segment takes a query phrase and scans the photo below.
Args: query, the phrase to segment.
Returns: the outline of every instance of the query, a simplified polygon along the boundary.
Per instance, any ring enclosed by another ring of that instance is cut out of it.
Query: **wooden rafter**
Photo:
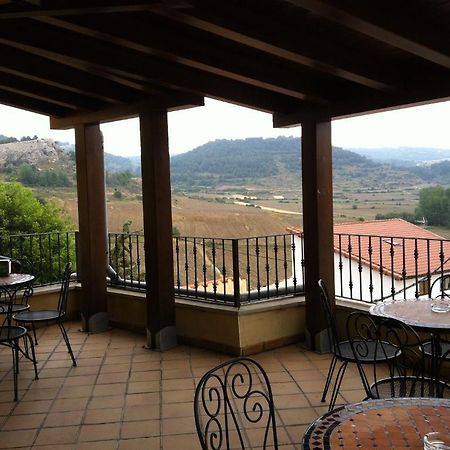
[[[5,90],[46,101],[72,110],[83,109],[93,109],[105,104],[76,93],[74,93],[58,87],[51,86],[32,80],[20,77],[20,76],[11,77],[11,71],[0,68],[0,87]],[[39,92],[39,95],[34,93]]]
[[[223,26],[208,20],[196,17],[191,13],[172,10],[163,8],[151,11],[154,13],[166,17],[183,24],[212,34],[265,53],[287,61],[292,62],[323,73],[359,84],[366,87],[383,91],[393,88],[389,83],[376,79],[376,78],[345,67],[331,64],[323,60],[309,56],[300,52],[287,49],[255,37],[251,36],[249,30],[241,30],[237,31]]]
[[[49,30],[45,28],[44,24],[31,24],[14,40],[9,37],[14,28],[6,23],[0,30],[0,44],[6,45],[79,70],[84,71],[147,94],[153,95],[151,86],[157,84],[161,87],[171,90],[216,98],[268,111],[287,111],[295,109],[295,99],[289,100],[289,96],[275,96],[264,90],[254,86],[245,86],[240,83],[230,82],[224,78],[211,74],[206,77],[201,77],[202,73],[182,66],[177,67],[149,57],[137,57],[132,50],[110,47],[107,42],[95,41],[84,36],[77,37],[79,46],[75,45],[75,36],[65,35],[65,42],[61,42],[55,29]],[[73,45],[69,44],[72,37]]]
[[[156,11],[160,9],[181,8],[188,7],[189,3],[178,1],[140,1],[112,0],[108,3],[103,2],[97,5],[93,1],[57,0],[36,1],[24,0],[17,1],[13,0],[11,2],[3,0],[0,4],[14,3],[14,6],[0,12],[0,18],[5,20],[14,19],[40,17],[49,17],[68,16],[92,14],[126,13],[135,12],[139,12],[149,10]]]
[[[227,62],[225,59],[221,65],[208,63],[189,57],[184,57],[180,54],[174,54],[168,51],[153,47],[149,39],[145,44],[121,37],[119,34],[113,34],[112,30],[105,32],[99,31],[98,27],[90,27],[60,19],[52,18],[38,18],[39,21],[62,29],[81,34],[88,37],[105,42],[114,42],[115,45],[169,61],[174,61],[178,64],[203,72],[219,76],[243,83],[249,84],[262,89],[302,100],[323,104],[327,104],[327,99],[320,97],[318,92],[311,91],[312,88],[303,87],[303,89],[291,87],[285,76],[284,85],[273,80],[267,81],[250,73],[244,74],[245,70],[242,68],[238,71],[227,68]],[[266,78],[271,78],[271,72],[266,73]],[[276,72],[276,67],[274,67],[272,72]],[[181,41],[179,45],[183,45]]]
[[[439,65],[448,69],[450,68],[450,56],[426,45],[420,42],[420,32],[413,37],[404,36],[395,30],[391,30],[365,19],[359,17],[355,14],[321,0],[285,0],[298,7],[302,8],[330,21],[335,22],[347,28],[377,40],[387,45],[392,46],[421,58]]]

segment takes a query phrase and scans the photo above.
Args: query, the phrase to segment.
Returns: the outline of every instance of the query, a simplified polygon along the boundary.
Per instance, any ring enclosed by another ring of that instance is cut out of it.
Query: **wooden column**
[[[303,202],[303,216],[305,263],[306,326],[306,340],[312,349],[322,351],[328,346],[326,336],[326,323],[320,302],[319,291],[317,282],[320,278],[324,279],[332,301],[334,302],[334,261],[333,238],[333,205],[332,170],[331,121],[302,123],[302,158]]]
[[[147,347],[162,350],[169,349],[176,345],[175,310],[173,266],[172,221],[171,204],[170,167],[168,141],[167,110],[147,110],[140,113],[141,155],[144,225],[147,311]]]
[[[94,124],[83,124],[75,126],[77,179],[79,230],[78,246],[79,258],[79,265],[77,269],[82,283],[83,297],[81,308],[83,331],[98,332],[108,329],[106,285],[107,247],[107,231],[105,193],[104,164],[103,139],[98,123]]]

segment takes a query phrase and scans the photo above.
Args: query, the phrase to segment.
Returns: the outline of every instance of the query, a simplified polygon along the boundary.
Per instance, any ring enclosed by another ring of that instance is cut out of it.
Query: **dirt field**
[[[301,214],[292,214],[265,210],[256,207],[233,204],[231,200],[210,195],[194,194],[186,195],[174,194],[172,200],[173,224],[179,231],[182,236],[217,237],[229,238],[284,234],[287,226],[301,226],[303,218]],[[351,192],[335,191],[334,214],[334,222],[346,222],[362,220],[373,220],[377,213],[400,212],[413,212],[418,202],[418,188],[413,189],[384,192]],[[107,209],[109,228],[112,232],[121,232],[124,224],[131,221],[130,230],[139,232],[143,230],[142,201],[134,194],[125,194],[122,200],[115,199],[112,192],[107,192]],[[41,197],[52,200],[65,210],[77,229],[77,212],[76,193],[72,190],[64,190],[58,193],[43,190],[36,193]],[[254,204],[279,211],[302,213],[302,205],[296,198],[286,199],[272,199],[267,195],[265,199],[253,200]],[[450,230],[438,229],[436,233],[446,236],[450,236]]]

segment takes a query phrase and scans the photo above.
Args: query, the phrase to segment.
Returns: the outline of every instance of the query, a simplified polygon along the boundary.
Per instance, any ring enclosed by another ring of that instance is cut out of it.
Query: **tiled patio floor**
[[[197,450],[199,446],[194,424],[192,403],[195,384],[204,372],[229,357],[221,354],[181,345],[171,351],[160,353],[143,349],[144,336],[116,329],[102,334],[89,335],[78,331],[79,324],[71,322],[68,326],[72,344],[77,357],[78,367],[73,367],[58,328],[54,326],[39,330],[39,344],[36,349],[39,363],[39,380],[35,381],[31,363],[22,359],[19,386],[19,402],[13,402],[11,363],[11,350],[4,348],[0,350],[0,413],[1,419],[0,448],[43,449],[134,450]],[[274,392],[280,448],[299,449],[302,436],[307,425],[327,409],[319,400],[330,361],[329,355],[320,355],[303,350],[300,346],[293,345],[254,356],[267,371]],[[364,395],[355,369],[349,368],[344,380],[340,398],[341,403],[361,400]]]

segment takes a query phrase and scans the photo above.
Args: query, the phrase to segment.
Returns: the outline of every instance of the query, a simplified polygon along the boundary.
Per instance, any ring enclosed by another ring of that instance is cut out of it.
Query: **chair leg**
[[[34,339],[34,343],[37,347],[38,343],[36,335],[35,324],[34,322],[31,322],[32,328]]]
[[[330,411],[334,408],[342,381],[345,373],[348,362],[344,361],[341,365],[339,369],[337,374],[335,383],[330,401],[329,410]]]
[[[38,380],[37,363],[37,362],[34,345],[32,337],[28,334],[27,333],[27,338],[29,339],[31,351],[31,356],[34,367],[35,375],[35,380]]]
[[[13,371],[14,393],[14,401],[18,401],[18,375],[19,363],[18,346],[18,342],[13,340],[11,350],[12,348],[13,362]]]
[[[325,402],[327,393],[330,386],[331,382],[333,376],[337,361],[338,358],[334,354],[331,362],[328,371],[327,377],[324,388],[322,397],[321,402]]]
[[[73,366],[77,366],[76,362],[70,343],[67,333],[64,326],[62,322],[58,322],[58,325],[61,331],[62,335],[67,347],[69,353],[73,362]]]

